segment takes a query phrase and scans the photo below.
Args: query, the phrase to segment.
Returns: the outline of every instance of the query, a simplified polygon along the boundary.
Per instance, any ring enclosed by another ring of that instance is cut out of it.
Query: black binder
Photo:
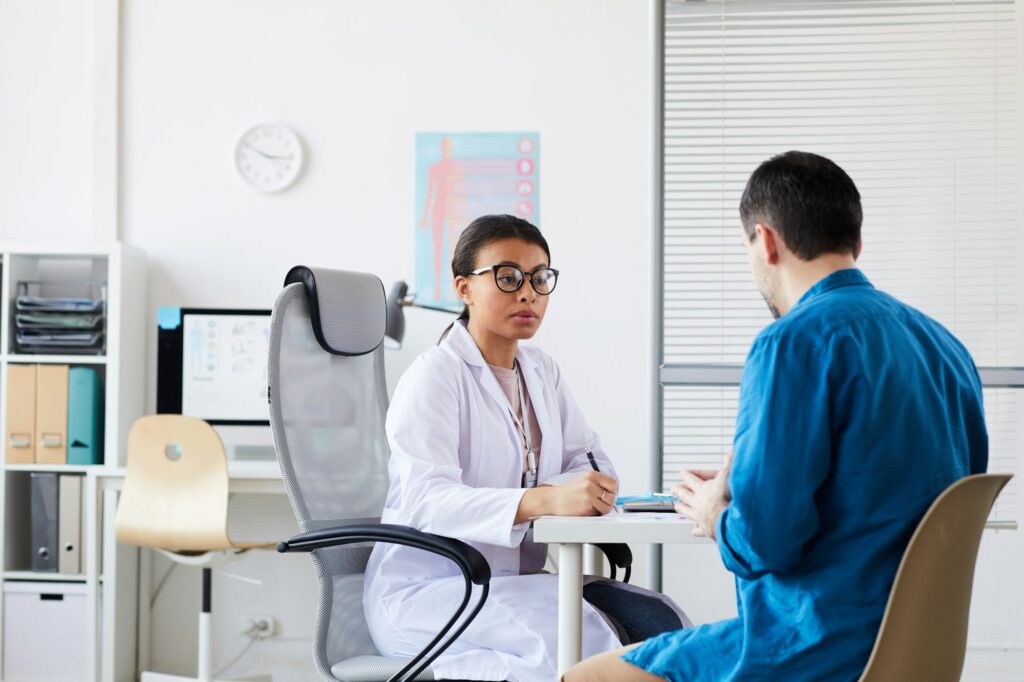
[[[33,571],[57,573],[58,569],[58,497],[59,488],[58,475],[54,473],[32,473],[30,493],[31,515],[31,537],[32,549],[31,566]]]

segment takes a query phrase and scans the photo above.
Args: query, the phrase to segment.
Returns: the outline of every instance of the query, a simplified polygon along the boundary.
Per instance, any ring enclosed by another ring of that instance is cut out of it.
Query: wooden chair
[[[196,677],[183,677],[150,672],[142,672],[141,682],[182,682],[186,680],[212,681],[211,601],[212,579],[211,569],[237,559],[250,549],[274,547],[274,543],[239,543],[231,540],[227,533],[228,491],[229,480],[224,446],[214,429],[204,420],[178,415],[154,415],[141,418],[133,424],[128,437],[127,471],[115,521],[118,542],[152,548],[179,564],[201,567],[203,589],[202,608],[199,618],[199,653]]]
[[[860,682],[954,682],[960,679],[965,655],[969,612],[977,553],[983,529],[995,500],[1012,475],[980,474],[963,478],[950,486],[935,500],[920,522],[907,547],[897,573],[874,647]]]

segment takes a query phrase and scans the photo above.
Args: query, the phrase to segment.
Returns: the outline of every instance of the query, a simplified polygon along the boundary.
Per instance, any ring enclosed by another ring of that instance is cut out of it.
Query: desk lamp
[[[447,308],[422,304],[415,302],[415,294],[408,293],[408,284],[404,281],[397,281],[392,286],[386,300],[385,348],[396,349],[401,348],[402,340],[404,336],[405,326],[403,307],[414,307],[446,313],[458,316],[459,312]]]

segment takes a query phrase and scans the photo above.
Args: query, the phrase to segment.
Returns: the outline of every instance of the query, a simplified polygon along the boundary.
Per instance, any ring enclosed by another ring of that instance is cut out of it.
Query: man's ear
[[[863,243],[861,239],[857,244],[854,251],[853,256],[855,262],[859,257],[862,251]]]
[[[755,230],[760,238],[754,247],[761,249],[766,264],[773,265],[778,264],[780,257],[780,253],[782,242],[781,238],[775,230],[769,226],[758,222],[755,226]]]

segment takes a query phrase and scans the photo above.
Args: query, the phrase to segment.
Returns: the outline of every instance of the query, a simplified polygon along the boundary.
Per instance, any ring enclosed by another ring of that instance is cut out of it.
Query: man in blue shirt
[[[987,470],[988,448],[980,380],[967,349],[939,323],[874,287],[854,265],[861,248],[860,194],[847,174],[828,159],[809,153],[791,152],[767,160],[751,175],[739,207],[754,279],[776,320],[756,337],[744,367],[733,449],[721,472],[683,472],[684,483],[676,488],[678,511],[696,522],[696,532],[716,539],[725,567],[737,577],[738,618],[664,634],[635,646],[586,660],[568,672],[564,680],[670,681],[779,680],[857,680],[868,660],[901,558],[915,527],[933,500],[956,479]]]

